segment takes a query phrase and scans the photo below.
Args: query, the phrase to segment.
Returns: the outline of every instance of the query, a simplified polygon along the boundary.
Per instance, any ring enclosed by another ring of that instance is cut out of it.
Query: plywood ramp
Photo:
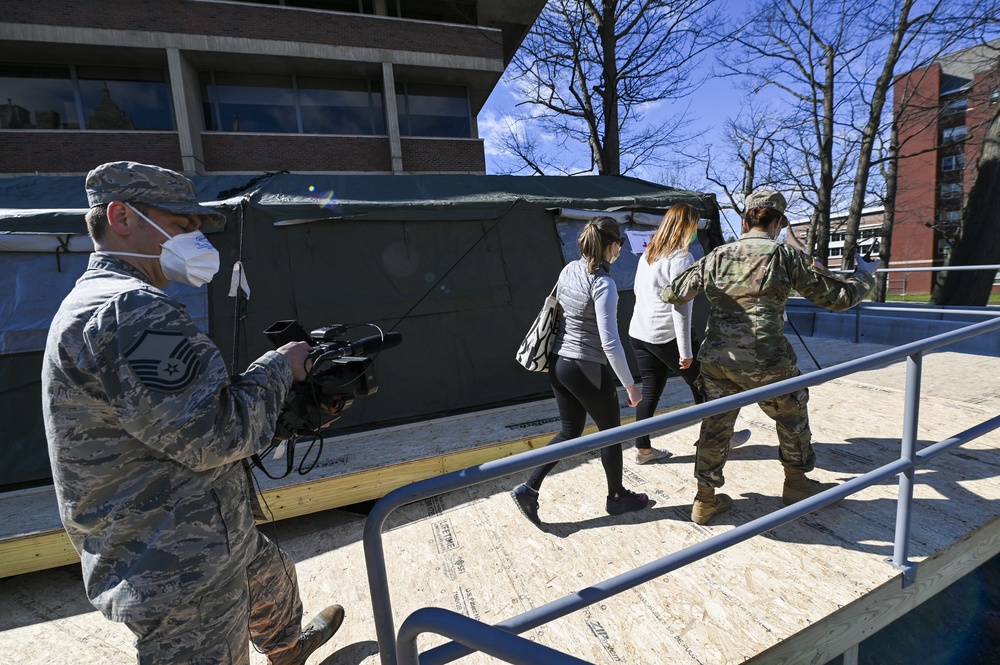
[[[1000,551],[1000,434],[993,433],[946,455],[917,473],[911,558],[918,563],[916,583],[903,589],[900,572],[888,564],[894,538],[896,483],[889,481],[704,560],[525,634],[530,638],[594,663],[826,663]],[[391,515],[384,541],[396,626],[418,607],[440,605],[493,624],[701,541],[780,508],[781,472],[772,423],[757,407],[747,407],[736,425],[754,430],[750,442],[734,450],[726,472],[726,492],[734,497],[733,509],[705,527],[689,522],[695,426],[657,436],[654,444],[674,453],[665,463],[636,466],[632,447],[625,449],[626,485],[649,494],[655,503],[646,510],[613,518],[604,512],[604,475],[596,454],[564,461],[546,480],[541,492],[541,530],[519,514],[507,491],[523,477],[461,490],[405,507]],[[65,567],[0,580],[0,648],[12,663],[134,663],[129,631],[100,617],[86,601],[77,567]],[[378,663],[361,538],[364,518],[334,509],[263,526],[295,559],[307,615],[334,601],[345,605],[348,617],[340,633],[309,662],[328,665]],[[844,481],[897,458],[902,425],[904,367],[899,363],[811,388],[810,412],[820,480]],[[924,358],[924,387],[918,435],[921,448],[996,415],[1000,403],[995,378],[1000,372],[1000,359],[937,352]],[[421,638],[422,651],[443,641],[430,634]],[[476,653],[458,662],[493,663],[491,658]],[[253,665],[267,663],[261,654],[252,654]]]

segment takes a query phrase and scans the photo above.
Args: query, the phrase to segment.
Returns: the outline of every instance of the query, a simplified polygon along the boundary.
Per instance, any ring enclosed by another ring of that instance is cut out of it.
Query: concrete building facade
[[[475,118],[544,4],[544,0],[81,0],[69,4],[55,0],[35,0],[7,5],[0,17],[0,172],[2,176],[82,173],[105,161],[125,159],[153,163],[192,174],[276,171],[344,173],[485,173],[485,154]]]

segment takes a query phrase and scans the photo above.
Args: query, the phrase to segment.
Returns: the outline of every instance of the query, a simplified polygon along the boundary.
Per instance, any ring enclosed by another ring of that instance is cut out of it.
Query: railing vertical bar
[[[916,453],[916,444],[919,409],[922,362],[922,352],[918,351],[907,358],[906,386],[900,459],[908,463],[908,469],[900,474],[894,551],[893,556],[893,565],[904,571],[904,585],[907,584],[908,573],[912,568],[908,561],[912,503],[915,472],[914,462]]]

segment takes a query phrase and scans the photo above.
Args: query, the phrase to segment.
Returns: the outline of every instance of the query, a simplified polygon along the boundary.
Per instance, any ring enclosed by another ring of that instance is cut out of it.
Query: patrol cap
[[[196,188],[188,178],[174,171],[157,166],[127,161],[104,163],[91,171],[86,178],[86,191],[90,207],[115,201],[143,203],[178,214],[192,214],[201,216],[203,230],[221,228],[226,217],[216,210],[203,206],[198,202]]]
[[[747,211],[755,208],[762,207],[772,208],[778,212],[784,214],[786,207],[786,201],[783,195],[779,192],[772,190],[759,190],[750,194],[745,201],[745,207]]]
[[[759,190],[746,197],[745,202],[745,210],[749,211],[756,208],[769,208],[774,210],[781,214],[781,227],[784,228],[788,226],[788,219],[783,215],[787,205],[784,196],[779,192],[772,190]]]

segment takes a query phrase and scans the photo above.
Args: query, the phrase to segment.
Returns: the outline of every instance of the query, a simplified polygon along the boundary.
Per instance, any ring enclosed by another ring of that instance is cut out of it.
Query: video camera
[[[296,320],[283,320],[275,323],[263,332],[276,348],[290,342],[305,341],[314,347],[309,356],[313,363],[306,380],[294,384],[288,394],[278,417],[274,438],[278,441],[294,440],[301,436],[320,436],[322,430],[340,417],[342,411],[353,404],[355,396],[368,396],[378,390],[373,357],[383,350],[397,346],[403,341],[400,332],[390,332],[350,342],[340,337],[348,331],[345,325],[333,325],[316,329],[308,334]]]

